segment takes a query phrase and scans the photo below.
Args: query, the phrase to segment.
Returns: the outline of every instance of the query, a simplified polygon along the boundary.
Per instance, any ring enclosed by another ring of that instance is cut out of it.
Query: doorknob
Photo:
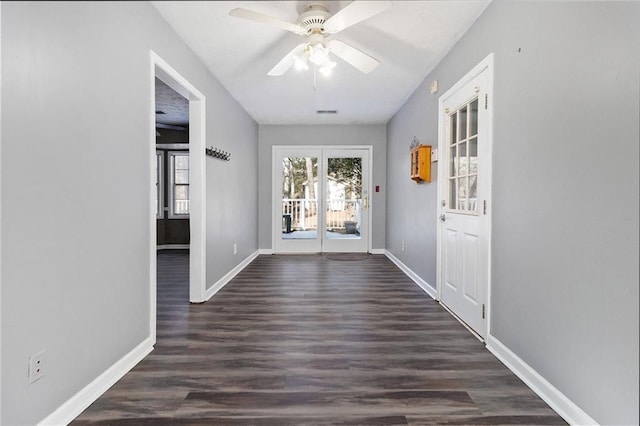
[[[446,217],[444,213],[440,215],[439,218],[442,222],[445,222],[446,221]]]

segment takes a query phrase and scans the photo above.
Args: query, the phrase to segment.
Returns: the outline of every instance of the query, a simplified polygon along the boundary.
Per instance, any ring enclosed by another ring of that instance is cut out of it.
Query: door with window
[[[490,199],[491,177],[491,118],[489,104],[492,82],[491,57],[489,57],[440,99],[440,151],[439,183],[440,207],[438,238],[439,299],[481,337],[485,337],[487,329],[487,303],[489,275],[490,219],[487,209]]]
[[[274,183],[273,200],[274,210],[273,233],[273,250],[278,253],[340,252],[367,252],[369,244],[369,165],[370,149],[347,149],[319,147],[274,147],[273,156]]]

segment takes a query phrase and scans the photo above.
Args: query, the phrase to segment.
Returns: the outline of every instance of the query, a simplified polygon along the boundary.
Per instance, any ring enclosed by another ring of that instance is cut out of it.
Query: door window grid
[[[478,98],[476,97],[449,115],[449,135],[448,158],[449,173],[448,210],[478,214],[477,195],[478,159]]]
[[[190,207],[189,194],[189,152],[169,152],[170,163],[169,168],[169,214],[169,218],[185,218],[189,216]]]

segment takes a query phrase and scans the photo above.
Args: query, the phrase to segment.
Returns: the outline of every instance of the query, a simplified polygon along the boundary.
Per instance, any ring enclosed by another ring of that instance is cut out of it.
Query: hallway
[[[169,424],[208,425],[393,424],[565,424],[560,417],[483,347],[469,332],[382,255],[371,255],[361,261],[337,261],[320,255],[260,256],[207,303],[188,305],[188,252],[176,250],[158,252],[158,328],[156,349],[71,424]]]

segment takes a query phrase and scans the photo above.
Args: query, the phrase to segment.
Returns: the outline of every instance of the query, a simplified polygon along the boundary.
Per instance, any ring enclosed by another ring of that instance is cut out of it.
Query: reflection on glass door
[[[324,210],[325,215],[322,248],[324,252],[368,252],[368,160],[369,150],[335,149],[324,149]]]
[[[351,157],[349,158],[328,158],[327,163],[325,216],[326,224],[326,231],[325,238],[330,239],[361,239],[362,209],[362,158]]]
[[[316,239],[318,228],[318,157],[290,157],[282,157],[282,239]]]

